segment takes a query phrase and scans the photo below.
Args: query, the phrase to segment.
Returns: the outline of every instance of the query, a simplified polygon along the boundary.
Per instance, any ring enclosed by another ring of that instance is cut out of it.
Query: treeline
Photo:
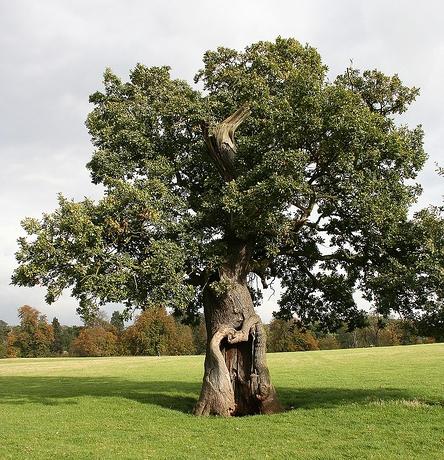
[[[331,349],[372,347],[432,343],[444,340],[444,333],[433,336],[423,336],[421,331],[411,320],[389,319],[376,316],[368,316],[366,327],[358,328],[349,332],[345,326],[334,333],[324,333],[314,328],[308,329],[304,328],[295,320],[289,321],[274,318],[267,327],[267,352],[301,351]]]
[[[8,326],[4,321],[0,321],[0,357],[33,357],[66,356],[107,356],[130,355],[171,355],[200,354],[205,352],[206,342],[206,333],[203,321],[193,326],[183,325],[163,308],[153,308],[145,311],[136,318],[133,325],[125,327],[124,322],[119,312],[114,312],[109,322],[103,313],[92,320],[84,326],[62,326],[56,317],[50,324],[44,315],[34,308],[26,305],[18,308],[18,315],[21,323],[17,326]]]
[[[50,324],[46,317],[34,308],[26,305],[18,309],[20,324],[16,326],[8,326],[5,322],[0,320],[0,357],[98,356],[145,355],[175,355],[204,354],[206,347],[206,332],[203,319],[191,326],[182,324],[180,320],[169,314],[161,307],[148,309],[137,316],[133,324],[126,328],[120,312],[115,311],[109,321],[103,313],[83,326],[62,326],[55,317]],[[325,349],[371,347],[428,343],[444,340],[444,333],[433,336],[423,336],[418,328],[410,321],[369,316],[367,326],[349,332],[345,327],[333,334],[325,334],[315,328],[305,329],[295,320],[287,321],[275,318],[266,326],[267,336],[267,351],[274,352],[303,351]]]

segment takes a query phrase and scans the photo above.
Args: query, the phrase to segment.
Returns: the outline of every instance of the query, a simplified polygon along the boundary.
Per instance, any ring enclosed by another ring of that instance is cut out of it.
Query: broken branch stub
[[[248,117],[251,112],[248,105],[243,105],[235,112],[212,129],[209,128],[208,124],[202,123],[202,130],[209,152],[211,158],[222,176],[226,182],[233,180],[236,176],[234,161],[237,150],[234,139],[235,132],[242,122]]]

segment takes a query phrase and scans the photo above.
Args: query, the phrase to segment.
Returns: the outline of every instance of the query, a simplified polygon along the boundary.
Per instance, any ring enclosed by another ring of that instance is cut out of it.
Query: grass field
[[[263,458],[290,459],[444,459],[444,343],[401,347],[270,354],[269,363],[275,385],[282,401],[290,410],[282,414],[228,419],[193,417],[190,412],[199,392],[202,373],[203,357],[160,357],[19,359],[0,360],[0,459],[52,458],[95,459],[120,458],[198,458],[259,459]]]

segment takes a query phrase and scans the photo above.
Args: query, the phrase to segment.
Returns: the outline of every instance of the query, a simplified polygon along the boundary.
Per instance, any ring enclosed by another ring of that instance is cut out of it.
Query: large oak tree
[[[205,53],[203,69],[197,73],[195,90],[185,81],[172,79],[168,67],[136,66],[125,83],[108,69],[104,76],[104,90],[89,97],[94,107],[86,122],[96,151],[88,165],[94,183],[103,185],[105,192],[102,200],[75,202],[60,197],[58,210],[39,219],[24,219],[23,226],[29,236],[19,240],[18,263],[12,282],[22,285],[45,285],[50,304],[69,286],[79,302],[79,313],[85,318],[106,302],[124,302],[128,312],[160,305],[193,315],[203,306],[208,334],[204,381],[195,414],[236,415],[273,412],[281,410],[266,365],[264,329],[253,305],[260,300],[257,279],[266,287],[273,278],[280,278],[284,291],[280,304],[282,317],[296,314],[303,323],[314,322],[331,330],[345,323],[352,327],[361,323],[363,316],[352,295],[359,288],[381,314],[394,311],[407,316],[426,311],[438,318],[442,308],[443,226],[439,211],[428,210],[409,221],[407,212],[421,190],[413,181],[426,160],[421,127],[408,128],[395,120],[417,96],[418,89],[405,87],[397,76],[388,77],[380,72],[349,70],[331,81],[317,51],[292,39],[279,38],[274,42],[258,42],[239,52],[225,47]]]

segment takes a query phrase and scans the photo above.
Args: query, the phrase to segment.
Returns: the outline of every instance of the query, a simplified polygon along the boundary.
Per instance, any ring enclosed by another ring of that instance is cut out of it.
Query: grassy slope
[[[365,459],[369,458],[444,459],[444,344],[401,347],[276,354],[269,355],[269,362],[274,382],[283,403],[294,409],[278,415],[227,419],[193,417],[189,413],[199,393],[202,370],[202,357],[168,357],[86,358],[1,360],[0,365],[0,458],[228,458]]]

